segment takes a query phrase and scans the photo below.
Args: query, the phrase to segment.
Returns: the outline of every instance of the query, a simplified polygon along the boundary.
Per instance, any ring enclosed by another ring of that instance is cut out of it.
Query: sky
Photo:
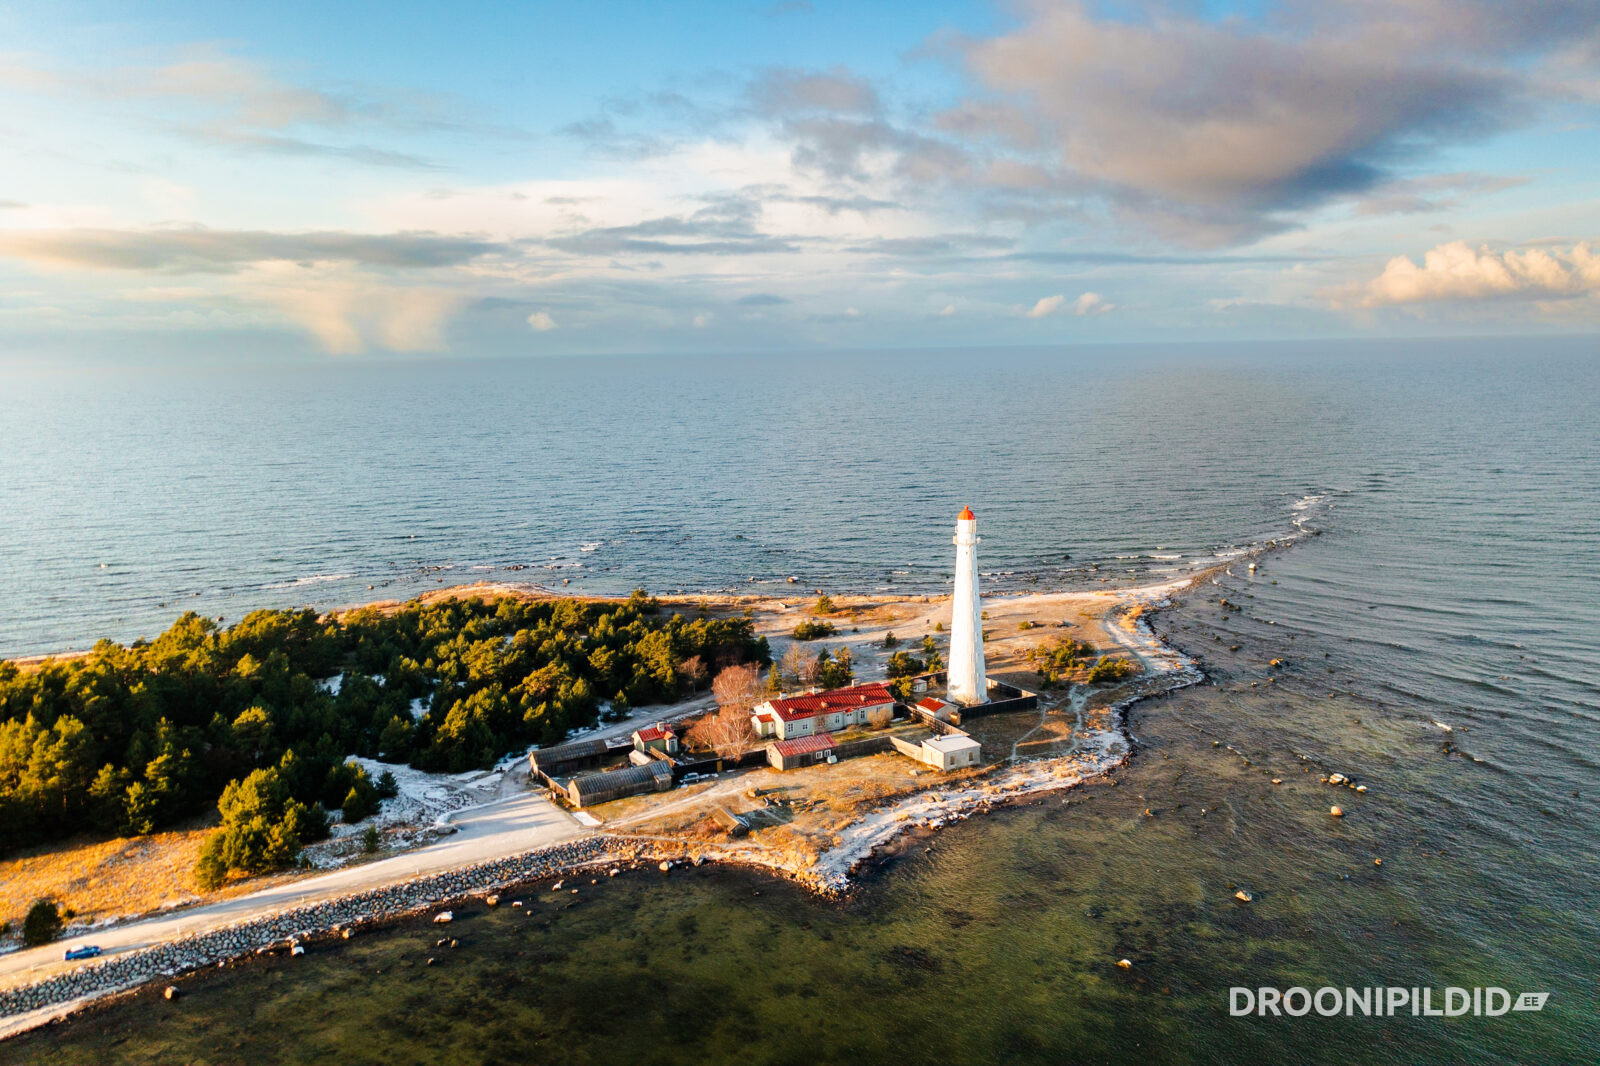
[[[0,358],[145,361],[180,356],[338,359],[424,354],[492,356],[1600,332],[1600,5],[1588,0],[1328,0],[1077,3],[890,2],[662,3],[92,3],[0,3]]]

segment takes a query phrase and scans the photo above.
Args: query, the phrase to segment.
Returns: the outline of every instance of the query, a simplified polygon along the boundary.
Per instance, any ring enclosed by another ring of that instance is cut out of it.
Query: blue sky
[[[0,174],[0,351],[25,358],[157,359],[168,353],[242,352],[272,358],[382,357],[395,352],[517,355],[1424,334],[1594,332],[1600,315],[1595,116],[1600,103],[1600,7],[1576,0],[1408,0],[1227,4],[1133,2],[1113,4],[153,4],[29,3],[0,6],[0,123],[8,148]]]

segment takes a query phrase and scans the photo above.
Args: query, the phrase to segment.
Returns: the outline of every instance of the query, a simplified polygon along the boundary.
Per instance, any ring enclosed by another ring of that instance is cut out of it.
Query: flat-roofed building
[[[928,737],[921,742],[921,761],[944,771],[949,771],[978,765],[981,755],[981,745],[969,736],[957,734]]]

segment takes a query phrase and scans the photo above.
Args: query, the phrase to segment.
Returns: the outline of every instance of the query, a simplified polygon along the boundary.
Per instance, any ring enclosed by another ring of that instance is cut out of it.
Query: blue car
[[[88,945],[66,951],[64,957],[68,961],[92,958],[100,955],[103,951],[98,946]]]

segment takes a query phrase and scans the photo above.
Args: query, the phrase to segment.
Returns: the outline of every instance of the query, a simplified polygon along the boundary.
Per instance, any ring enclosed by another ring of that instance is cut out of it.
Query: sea
[[[261,606],[337,607],[483,579],[573,592],[940,593],[950,584],[952,518],[966,504],[978,514],[986,593],[1117,587],[1209,574],[1155,618],[1155,630],[1201,664],[1205,682],[1129,709],[1134,757],[1108,780],[903,841],[839,904],[767,875],[721,867],[628,874],[571,894],[528,888],[527,907],[460,914],[447,955],[431,927],[404,925],[330,948],[192,977],[174,1003],[149,992],[0,1046],[0,1062],[691,1063],[1587,1063],[1600,1035],[1600,353],[1593,338],[1546,337],[669,357],[118,368],[14,367],[0,393],[0,655],[21,656],[153,636],[186,609],[229,621]],[[1232,988],[1429,988],[1436,1008],[1449,987],[1549,993],[1542,1008],[1489,1016],[1234,1015]],[[1349,775],[1365,792],[1323,784],[1330,773]]]

